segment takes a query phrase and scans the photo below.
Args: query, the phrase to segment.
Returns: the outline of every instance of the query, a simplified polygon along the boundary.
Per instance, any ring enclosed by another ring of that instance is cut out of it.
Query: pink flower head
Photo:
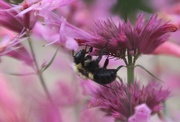
[[[125,55],[124,56],[126,49],[126,38],[127,38],[123,31],[123,29],[118,27],[114,24],[112,20],[108,20],[103,22],[99,21],[95,23],[96,25],[93,32],[94,32],[94,35],[98,37],[99,35],[98,41],[97,39],[95,44],[93,41],[92,41],[90,45],[96,45],[92,47],[100,48],[102,49],[105,44],[106,46],[107,41],[109,41],[109,42],[106,48],[106,51],[110,51],[108,52],[112,55],[115,55],[119,57],[124,57]]]
[[[28,12],[33,10],[34,11],[42,12],[42,13],[47,11],[51,11],[59,7],[64,6],[76,0],[27,0],[27,1],[30,5],[29,7],[20,13],[20,15],[22,15]]]
[[[157,47],[167,40],[167,39],[169,35],[168,33],[170,32],[174,32],[178,29],[177,28],[175,25],[167,23],[163,23],[162,20],[159,19],[158,20],[156,15],[152,16],[148,22],[145,25],[143,17],[144,18],[142,14],[141,13],[138,17],[138,18],[134,27],[135,28],[133,28],[128,21],[125,25],[125,34],[127,37],[128,45],[127,45],[129,50],[132,51],[136,52],[136,50],[141,53],[148,54],[152,53]]]
[[[157,48],[153,53],[154,54],[161,54],[173,56],[178,57],[180,57],[180,46],[172,42],[171,42],[168,41],[164,43]]]
[[[151,111],[147,105],[146,104],[142,104],[135,107],[135,114],[128,119],[128,122],[149,122],[150,117],[151,113]]]
[[[169,94],[169,91],[167,90],[162,90],[164,89],[158,87],[157,84],[150,83],[146,86],[142,86],[144,87],[140,88],[139,84],[135,83],[134,85],[130,85],[130,86],[126,84],[115,82],[112,83],[107,86],[111,88],[103,87],[103,86],[95,92],[94,92],[92,100],[90,102],[90,106],[94,107],[98,107],[105,111],[107,114],[112,116],[117,120],[127,121],[129,117],[133,115],[135,113],[134,110],[135,107],[141,104],[145,104],[150,108],[152,112],[151,114],[153,114],[159,112],[162,108],[162,107],[161,103],[166,100]]]
[[[4,7],[5,6],[0,6],[0,17],[1,15],[0,21],[0,25],[5,27],[16,32],[21,33],[22,33],[27,29],[31,30],[34,27],[36,20],[37,17],[36,16],[34,13],[34,11],[30,11],[25,14],[21,16],[18,16],[18,15],[21,11],[22,10],[27,9],[29,6],[30,5],[26,3],[28,2],[24,2],[21,4],[16,6],[10,5],[3,1],[1,1],[1,3],[7,5]]]
[[[32,66],[33,62],[33,61],[29,53],[24,46],[20,43],[19,42],[15,37],[15,39],[11,39],[10,37],[6,35],[6,37],[5,35],[1,41],[0,46],[0,56],[7,56],[12,57],[16,59],[24,62],[28,65]]]
[[[100,37],[94,40],[88,40],[84,41],[84,45],[89,45],[96,48],[100,50],[104,47],[106,43],[108,43],[106,47],[106,53],[114,56],[124,58],[126,54],[126,51],[130,52],[132,56],[133,55],[138,55],[142,53],[145,54],[149,54],[153,52],[157,47],[167,40],[168,36],[169,36],[169,32],[173,32],[177,30],[177,28],[174,24],[164,23],[159,19],[155,15],[151,17],[149,21],[145,24],[143,15],[141,13],[138,17],[136,22],[134,26],[132,26],[130,22],[120,22],[119,26],[116,26],[112,20],[102,21],[97,22],[95,27],[93,28],[94,30],[94,35],[98,37]]]
[[[74,26],[67,22],[65,18],[57,16],[57,15],[52,12],[47,12],[46,15],[45,19],[45,23],[47,26],[40,25],[39,23],[36,25],[34,31],[33,31],[35,35],[39,36],[39,37],[49,41],[48,45],[53,44],[60,44],[68,49],[73,50],[77,50],[79,45],[78,44],[77,39],[81,40],[88,39],[86,40],[91,40],[95,38],[95,37],[88,33]]]

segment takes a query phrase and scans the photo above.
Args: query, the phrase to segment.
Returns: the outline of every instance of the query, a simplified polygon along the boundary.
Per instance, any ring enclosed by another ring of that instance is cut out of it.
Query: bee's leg
[[[87,49],[87,45],[86,43],[85,50],[86,52]]]
[[[93,47],[90,47],[88,51],[87,50],[87,44],[85,48],[86,53],[89,53],[93,51]]]
[[[107,41],[107,42],[104,46],[101,52],[96,60],[97,63],[99,63],[102,58],[103,54],[105,54],[106,47],[109,41]]]
[[[93,51],[93,47],[90,47],[88,51],[88,52],[92,52]]]
[[[108,57],[110,56],[108,56],[105,61],[103,67],[104,68],[106,69],[108,64],[109,64],[109,58]]]
[[[104,47],[96,60],[97,63],[99,63],[102,58],[102,57],[105,52],[105,48]]]

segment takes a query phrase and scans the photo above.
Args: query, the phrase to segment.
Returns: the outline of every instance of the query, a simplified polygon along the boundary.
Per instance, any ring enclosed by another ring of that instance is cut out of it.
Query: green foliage
[[[7,1],[8,3],[17,4],[21,3],[25,0],[4,0]]]
[[[58,48],[54,54],[49,62],[46,66],[41,69],[41,73],[51,66],[51,65],[53,62],[58,52],[59,48]]]
[[[163,82],[162,80],[157,77],[152,73],[144,67],[140,65],[136,65],[135,67],[138,67],[142,69],[148,73],[148,74],[157,80]]]
[[[144,11],[150,13],[152,13],[153,12],[150,6],[147,5],[146,0],[117,0],[117,4],[113,7],[113,12],[119,14],[126,22],[127,18],[129,18],[131,16],[135,15],[138,10]]]

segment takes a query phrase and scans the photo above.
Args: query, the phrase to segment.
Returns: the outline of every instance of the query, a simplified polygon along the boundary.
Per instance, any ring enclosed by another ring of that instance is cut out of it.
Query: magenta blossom
[[[33,61],[30,54],[29,53],[25,47],[20,43],[18,42],[20,41],[15,38],[13,39],[11,38],[7,35],[3,37],[0,43],[0,56],[7,56],[12,57],[16,59],[24,62],[28,65],[32,66],[33,62]]]
[[[0,21],[0,25],[5,27],[18,33],[22,33],[27,30],[25,29],[31,30],[34,26],[37,18],[34,12],[36,11],[30,11],[25,14],[21,16],[18,16],[18,15],[21,11],[22,10],[27,9],[29,6],[30,5],[25,2],[24,2],[21,4],[17,6],[15,6],[8,4],[5,2],[1,0],[1,4],[3,4],[6,6],[0,6],[0,17],[1,15]]]
[[[153,53],[154,54],[161,54],[173,56],[178,57],[180,57],[180,46],[175,44],[175,43],[167,41],[167,42],[164,43],[157,48]]]
[[[106,53],[107,53],[114,56],[124,58],[126,54],[126,50],[127,51],[132,55],[137,56],[141,54],[150,54],[160,45],[168,39],[169,33],[169,32],[173,32],[177,30],[177,28],[174,24],[164,23],[159,19],[155,15],[151,17],[149,21],[145,24],[143,15],[141,13],[138,17],[136,22],[134,26],[131,25],[129,21],[127,22],[120,22],[119,26],[116,26],[112,20],[102,21],[97,22],[95,27],[93,29],[93,34],[98,37],[97,39],[93,40],[87,40],[83,41],[84,45],[88,45],[96,48],[102,50],[102,49],[107,42],[109,43],[106,47]]]
[[[22,11],[19,15],[23,15],[28,12],[31,11],[36,11],[41,13],[39,14],[43,14],[44,12],[51,11],[55,9],[66,5],[71,3],[72,2],[76,0],[27,0],[27,2],[30,6],[26,9]]]
[[[177,27],[175,25],[167,23],[163,23],[162,20],[158,19],[157,20],[157,16],[152,16],[146,25],[144,23],[143,15],[139,15],[139,16],[133,30],[129,22],[125,25],[125,33],[128,38],[128,48],[131,50],[136,52],[136,50],[141,53],[148,54],[152,53],[157,47],[167,40],[167,37],[170,35],[167,33],[171,32],[175,32],[177,29]]]
[[[130,86],[126,84],[122,83],[114,82],[105,87],[103,86],[98,89],[94,92],[93,97],[90,102],[90,106],[93,107],[99,107],[109,115],[113,116],[116,120],[127,121],[129,117],[133,115],[134,113],[134,108],[139,105],[142,104],[146,104],[151,110],[152,111],[151,114],[154,114],[162,110],[162,102],[166,100],[169,95],[169,91],[168,90],[164,90],[161,88],[156,84],[151,82],[147,86],[143,86],[141,89],[138,83],[136,83],[133,85],[131,84]]]
[[[88,33],[74,26],[67,22],[65,18],[57,16],[57,15],[52,12],[48,12],[44,14],[46,14],[45,21],[46,26],[42,25],[38,23],[37,24],[34,29],[33,33],[41,38],[45,39],[45,40],[49,41],[48,45],[53,44],[60,44],[68,49],[73,50],[77,50],[78,48],[78,43],[76,40],[76,39],[85,40],[83,39],[93,40],[95,37]]]
[[[146,104],[142,104],[135,107],[135,114],[128,119],[128,122],[149,122],[151,113],[151,111],[147,105]]]

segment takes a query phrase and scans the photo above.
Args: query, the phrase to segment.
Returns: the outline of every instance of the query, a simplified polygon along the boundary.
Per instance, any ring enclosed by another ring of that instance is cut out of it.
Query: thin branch
[[[37,61],[34,51],[33,46],[29,35],[28,38],[28,43],[30,48],[31,54],[32,52],[32,57],[35,65],[35,69],[39,78],[41,84],[46,94],[48,99],[53,103],[50,95],[46,85],[45,82],[44,78],[43,77],[41,72],[40,71]]]

